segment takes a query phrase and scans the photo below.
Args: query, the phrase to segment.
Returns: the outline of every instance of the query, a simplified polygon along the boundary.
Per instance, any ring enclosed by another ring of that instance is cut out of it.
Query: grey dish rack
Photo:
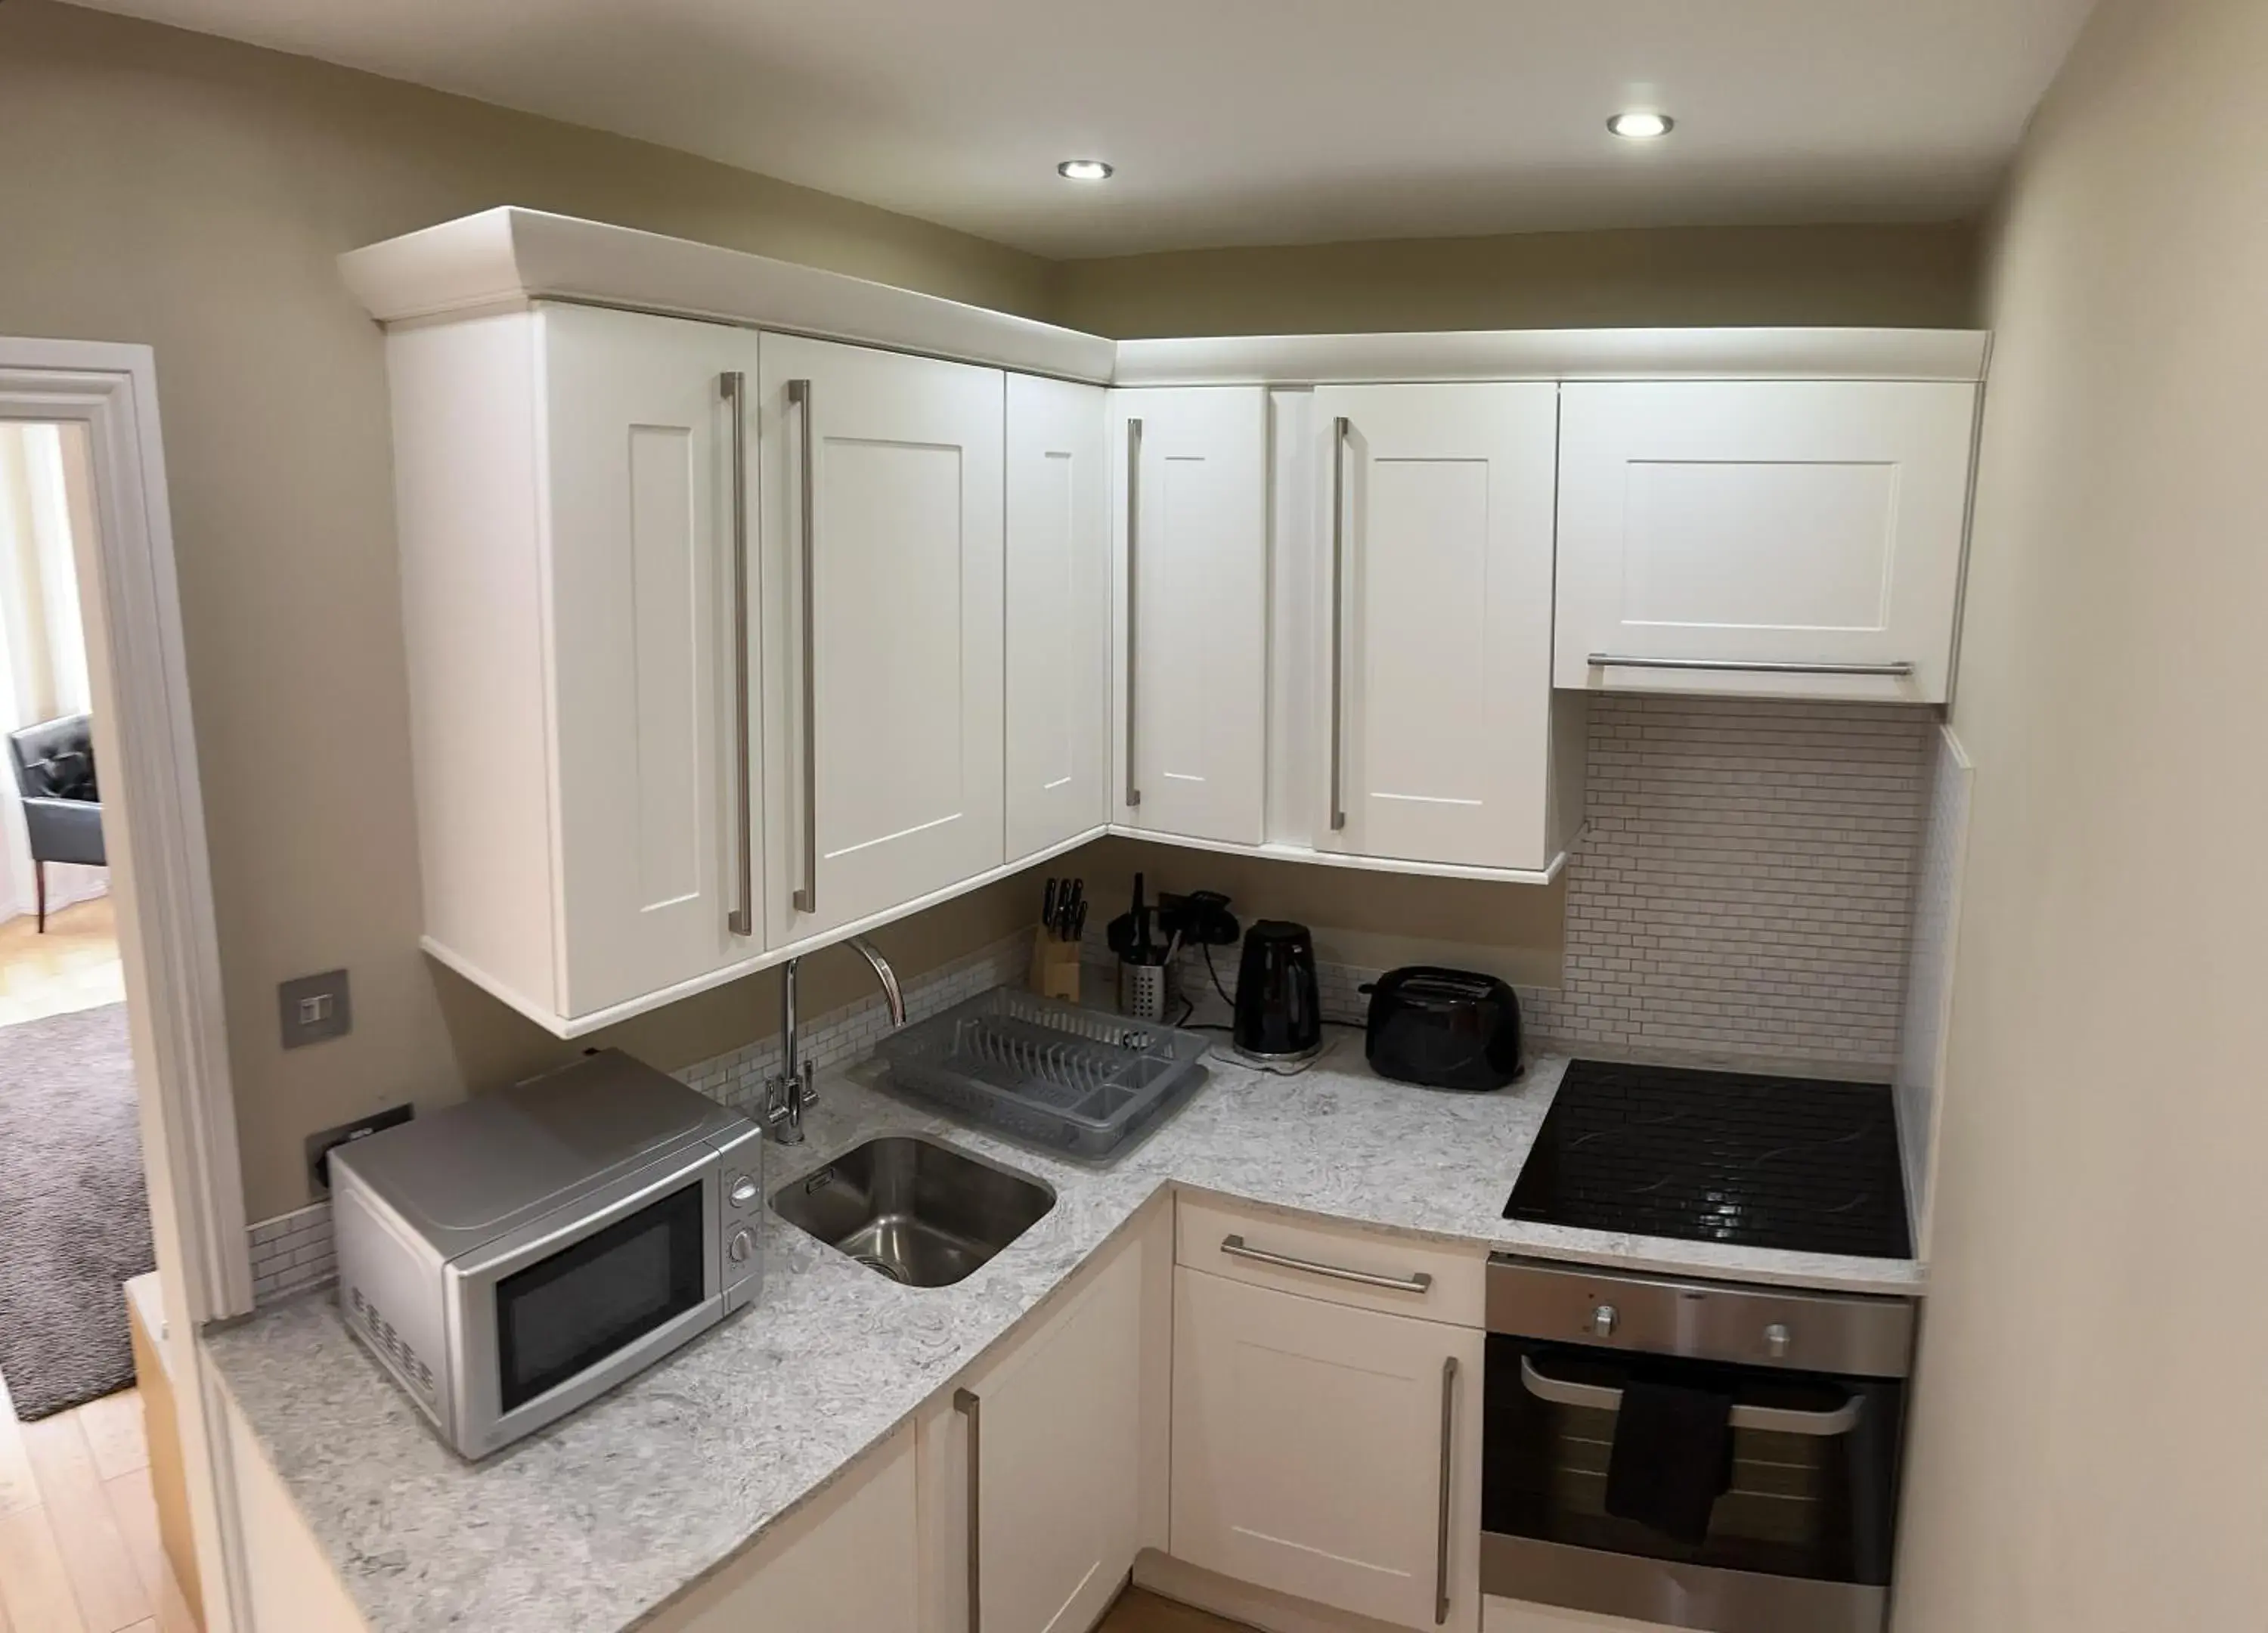
[[[1079,1007],[1004,985],[885,1038],[877,1049],[895,1085],[1011,1136],[1088,1160],[1108,1158],[1126,1145],[1203,1083],[1208,1040],[1195,1033]]]

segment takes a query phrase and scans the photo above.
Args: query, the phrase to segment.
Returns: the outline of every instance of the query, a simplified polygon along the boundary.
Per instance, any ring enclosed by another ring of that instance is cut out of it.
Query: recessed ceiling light
[[[1668,115],[1656,112],[1626,111],[1610,117],[1607,122],[1608,129],[1616,136],[1632,140],[1652,140],[1666,136],[1674,129],[1675,121]]]
[[[1079,158],[1062,161],[1057,167],[1059,174],[1064,178],[1079,181],[1100,181],[1108,179],[1114,173],[1114,166],[1105,161],[1091,158]]]

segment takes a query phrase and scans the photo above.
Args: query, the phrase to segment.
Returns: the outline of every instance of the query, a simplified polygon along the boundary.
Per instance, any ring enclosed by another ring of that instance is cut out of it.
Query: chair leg
[[[47,895],[44,861],[37,861],[35,864],[37,916],[37,933],[44,934],[47,912]]]

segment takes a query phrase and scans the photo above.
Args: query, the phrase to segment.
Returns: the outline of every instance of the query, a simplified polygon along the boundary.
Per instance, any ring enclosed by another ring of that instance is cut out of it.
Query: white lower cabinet
[[[920,1625],[916,1445],[910,1426],[895,1435],[877,1461],[849,1475],[646,1625],[651,1633],[917,1633]]]
[[[1186,1563],[1279,1593],[1412,1629],[1478,1629],[1479,1414],[1484,1335],[1480,1331],[1278,1291],[1183,1268],[1176,1276],[1171,1553]]]
[[[1084,1633],[1098,1621],[1129,1575],[1140,1544],[1144,1461],[1144,1255],[1138,1239],[1119,1249],[1055,1313],[999,1361],[924,1410],[921,1423],[924,1509],[924,1633]]]

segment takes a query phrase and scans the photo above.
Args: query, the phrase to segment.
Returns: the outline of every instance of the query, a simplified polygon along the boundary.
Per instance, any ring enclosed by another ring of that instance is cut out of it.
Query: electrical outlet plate
[[[409,1122],[414,1114],[414,1107],[403,1103],[364,1118],[308,1136],[305,1146],[313,1195],[318,1199],[329,1195],[329,1184],[327,1160],[329,1151],[337,1146]]]
[[[278,986],[279,1021],[282,1046],[289,1049],[346,1035],[351,1029],[351,1009],[348,972],[342,968],[283,982]]]

